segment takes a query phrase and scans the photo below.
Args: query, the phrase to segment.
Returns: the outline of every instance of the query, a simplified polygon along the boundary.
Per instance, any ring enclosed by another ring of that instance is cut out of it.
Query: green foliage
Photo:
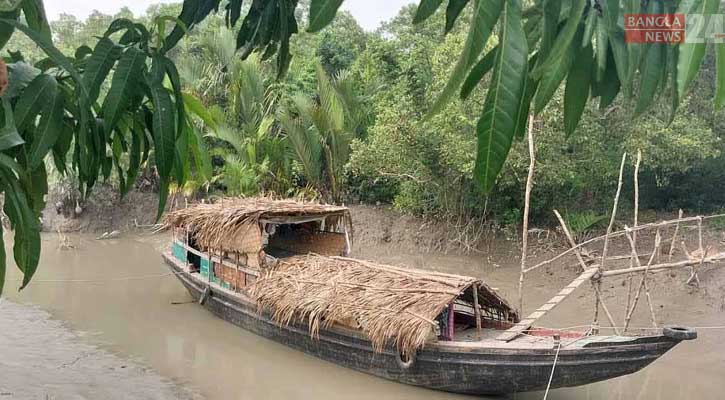
[[[79,190],[87,195],[99,178],[108,179],[114,171],[123,194],[131,184],[154,146],[155,164],[162,186],[158,211],[163,212],[166,195],[165,189],[173,178],[182,185],[191,172],[187,166],[190,151],[198,161],[206,156],[190,145],[186,134],[191,130],[191,121],[186,114],[173,64],[163,50],[155,47],[145,25],[121,18],[114,20],[102,18],[106,22],[95,30],[94,49],[84,44],[67,54],[55,47],[42,2],[38,0],[22,0],[14,15],[22,13],[24,24],[13,18],[0,18],[1,33],[0,42],[7,43],[11,34],[24,37],[28,46],[22,49],[33,55],[34,65],[27,64],[22,53],[14,53],[7,59],[10,84],[2,97],[4,124],[0,131],[0,186],[5,197],[4,210],[15,233],[13,255],[24,276],[21,288],[26,286],[37,269],[40,249],[39,223],[38,217],[44,206],[44,197],[48,192],[48,181],[45,162],[46,156],[51,155],[60,174],[72,173],[78,177]],[[60,30],[59,36],[68,33]]]

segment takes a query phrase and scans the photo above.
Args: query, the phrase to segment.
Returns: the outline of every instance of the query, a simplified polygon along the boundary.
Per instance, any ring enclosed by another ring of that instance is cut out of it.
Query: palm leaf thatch
[[[184,209],[180,209],[166,214],[164,221],[165,227],[184,227],[193,233],[197,243],[206,248],[233,252],[252,253],[262,250],[261,231],[260,220],[273,220],[284,223],[285,219],[293,220],[300,217],[324,217],[328,230],[343,226],[347,227],[349,233],[352,233],[351,218],[349,210],[345,207],[292,200],[278,200],[268,197],[257,197],[255,198],[226,198],[214,203],[200,203]]]
[[[255,283],[252,290],[252,296],[258,303],[261,311],[269,311],[276,322],[285,325],[295,322],[308,322],[311,336],[317,337],[320,329],[325,329],[335,323],[349,323],[353,320],[371,341],[376,351],[380,352],[386,345],[392,344],[405,355],[423,347],[437,324],[434,319],[452,302],[474,284],[479,284],[484,305],[494,306],[516,319],[514,310],[489,287],[475,278],[396,267],[341,257],[329,257],[311,254],[282,259],[272,268],[266,271]]]

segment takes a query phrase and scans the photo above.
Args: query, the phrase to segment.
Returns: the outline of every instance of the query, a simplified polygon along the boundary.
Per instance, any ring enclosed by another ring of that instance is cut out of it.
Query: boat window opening
[[[265,253],[276,258],[285,258],[297,255],[304,255],[310,253],[332,256],[340,256],[345,254],[347,247],[347,241],[344,233],[329,231],[325,230],[324,218],[319,220],[296,223],[265,223],[264,228],[263,241]]]

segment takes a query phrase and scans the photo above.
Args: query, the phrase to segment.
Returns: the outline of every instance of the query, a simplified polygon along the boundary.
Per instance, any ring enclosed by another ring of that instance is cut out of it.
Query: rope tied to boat
[[[553,378],[554,373],[555,369],[558,359],[559,353],[561,346],[561,340],[557,341],[557,346],[553,364],[552,367],[550,375],[544,395],[543,400],[546,400],[548,395]]]

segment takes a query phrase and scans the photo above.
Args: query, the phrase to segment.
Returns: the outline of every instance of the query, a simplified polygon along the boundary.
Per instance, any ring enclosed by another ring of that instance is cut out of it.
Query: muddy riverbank
[[[182,286],[166,271],[159,254],[169,236],[126,236],[117,240],[98,241],[89,236],[71,236],[69,241],[76,249],[59,251],[57,234],[43,235],[44,250],[39,271],[33,284],[21,293],[15,291],[19,275],[12,266],[5,295],[13,302],[38,306],[75,331],[87,332],[82,341],[99,347],[126,361],[130,360],[154,376],[160,376],[208,399],[285,399],[289,398],[416,399],[467,398],[400,385],[335,366],[240,330],[193,304]],[[555,390],[549,399],[633,399],[670,400],[686,398],[718,399],[725,390],[725,331],[701,330],[699,340],[681,344],[652,365],[633,375],[579,388]],[[375,232],[361,232],[355,256],[417,267],[480,276],[513,301],[518,273],[517,247],[500,242],[487,257],[476,255],[451,255],[413,251],[403,239],[377,240]],[[725,269],[710,267],[700,275],[703,284],[699,289],[685,285],[686,270],[662,275],[653,283],[652,292],[660,323],[675,323],[696,326],[725,325],[724,297]],[[588,290],[581,289],[541,323],[547,326],[562,327],[590,323],[594,302]],[[530,276],[525,306],[528,310],[541,303],[577,273],[575,267],[562,266]],[[12,366],[16,372],[13,379],[31,385],[52,385],[52,375],[37,374],[32,362],[28,362],[25,353],[39,348],[30,347],[0,361]],[[605,296],[614,315],[622,315],[621,299],[625,292],[620,279],[604,285]],[[85,357],[75,363],[90,363],[86,373],[90,377],[107,372]],[[106,388],[122,398],[127,387],[109,384]],[[0,327],[15,331],[15,325],[0,314]],[[636,325],[648,325],[647,314],[634,316]],[[521,399],[541,399],[540,393],[512,396]],[[56,394],[49,392],[51,398],[75,398]],[[89,385],[80,380],[76,392]],[[174,390],[164,384],[157,390]],[[73,374],[65,382],[74,382]],[[100,398],[80,395],[76,398]]]

